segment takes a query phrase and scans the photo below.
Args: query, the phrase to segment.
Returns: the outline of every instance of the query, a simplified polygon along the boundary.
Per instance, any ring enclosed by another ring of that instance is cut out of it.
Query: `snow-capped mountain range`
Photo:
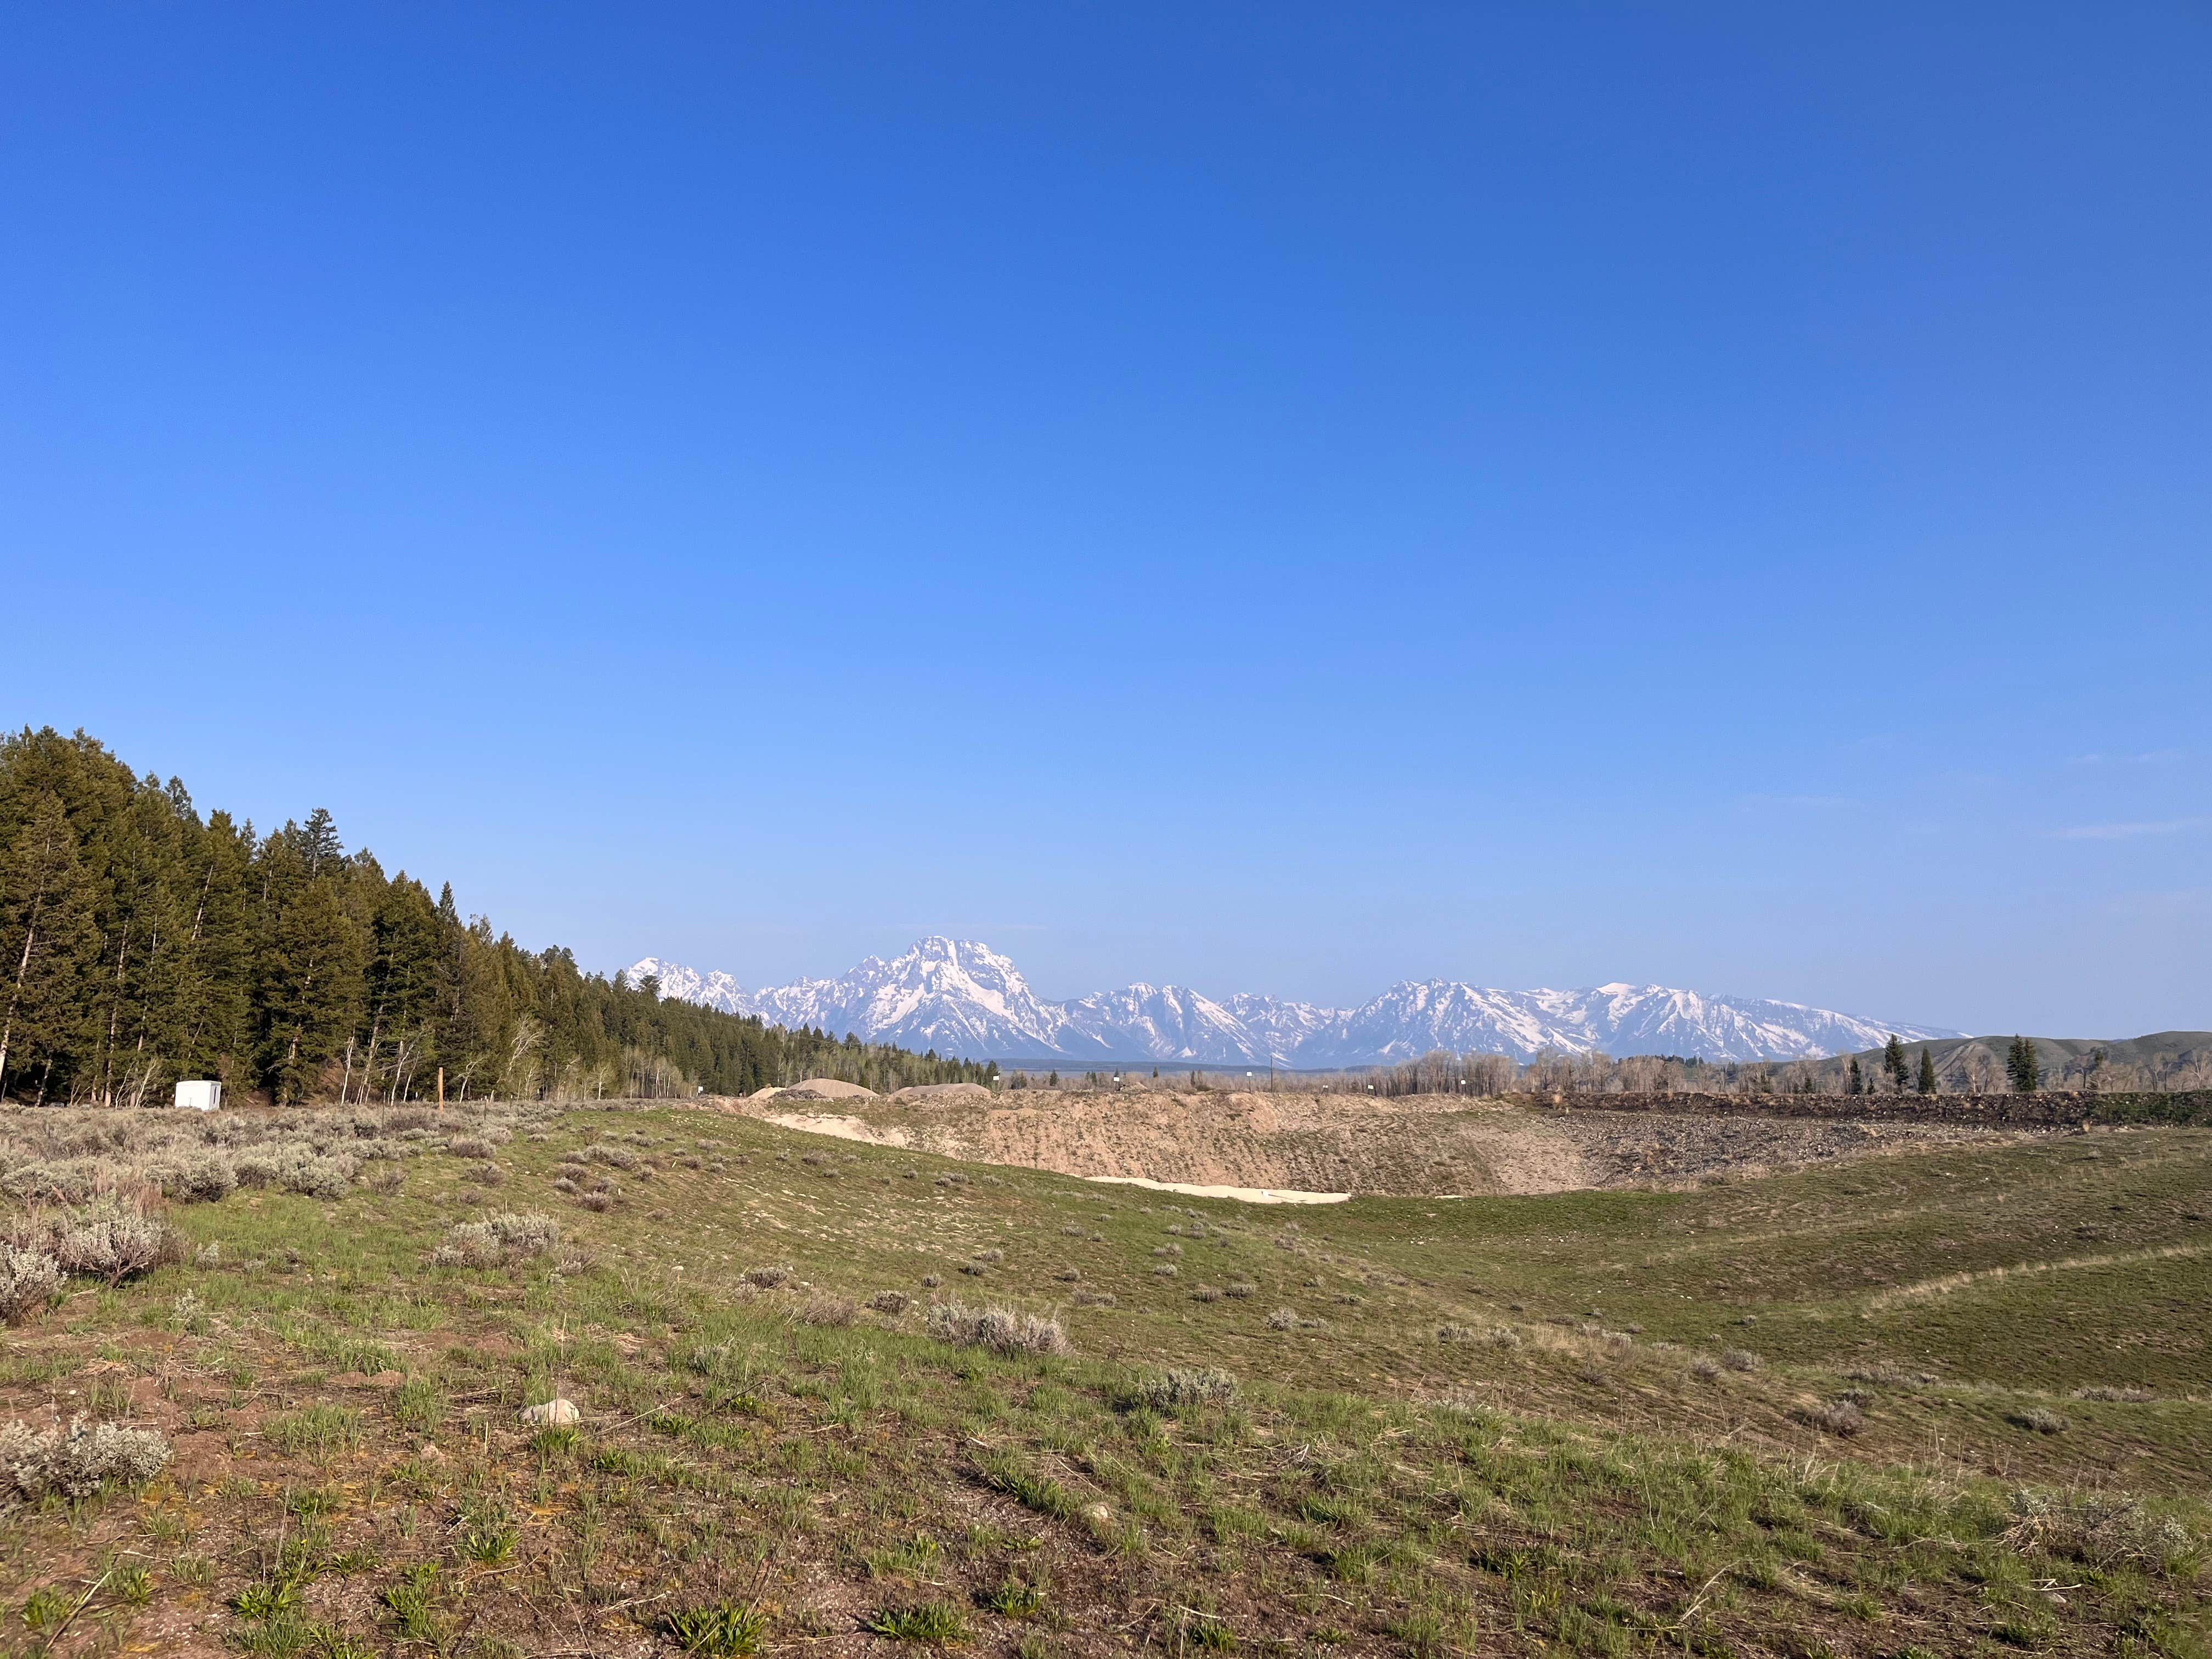
[[[843,975],[748,992],[729,975],[647,957],[625,970],[631,982],[654,975],[663,994],[769,1021],[973,1059],[1276,1065],[1309,1070],[1392,1063],[1438,1049],[1508,1054],[1524,1060],[1541,1051],[1694,1055],[1720,1061],[1813,1058],[1879,1046],[1891,1032],[1909,1042],[1966,1035],[1937,1028],[1879,1022],[1778,1000],[1705,996],[1692,991],[1617,983],[1577,990],[1501,991],[1438,980],[1400,982],[1357,1009],[1336,1009],[1245,993],[1215,1000],[1185,988],[1139,983],[1069,1001],[1038,999],[1012,961],[978,942],[929,937],[891,961],[872,957]]]

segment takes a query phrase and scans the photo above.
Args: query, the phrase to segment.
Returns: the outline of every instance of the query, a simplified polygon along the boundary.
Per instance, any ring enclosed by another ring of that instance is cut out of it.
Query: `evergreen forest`
[[[179,1079],[220,1079],[230,1100],[258,1097],[279,1103],[451,1098],[575,1099],[744,1093],[826,1075],[887,1091],[908,1085],[995,1080],[996,1068],[799,1030],[659,997],[657,985],[584,972],[567,948],[526,949],[480,915],[463,918],[450,888],[386,870],[368,849],[347,851],[327,811],[264,835],[220,809],[201,815],[180,781],[138,776],[91,737],[27,728],[0,741],[0,1097],[30,1104],[167,1105]]]

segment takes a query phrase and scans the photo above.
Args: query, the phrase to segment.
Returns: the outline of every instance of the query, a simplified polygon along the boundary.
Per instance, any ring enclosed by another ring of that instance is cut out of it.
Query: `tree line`
[[[1914,1053],[1893,1033],[1871,1066],[1863,1066],[1857,1055],[1786,1061],[1719,1061],[1680,1055],[1611,1055],[1600,1052],[1540,1051],[1524,1062],[1496,1052],[1437,1050],[1394,1064],[1315,1073],[1278,1072],[1261,1066],[1202,1067],[1171,1073],[1165,1079],[1156,1064],[1147,1078],[1137,1065],[1113,1073],[1009,1073],[1011,1089],[1186,1089],[1194,1091],[1266,1088],[1300,1093],[1370,1095],[1386,1097],[1442,1095],[1668,1093],[1747,1095],[1884,1094],[1933,1096],[1968,1088],[1982,1093],[1996,1086],[1966,1066],[1944,1076],[1924,1043]],[[2012,1093],[2035,1093],[2051,1081],[2033,1039],[2014,1036],[2004,1060],[2003,1075]],[[2106,1062],[2099,1050],[2090,1056],[2087,1076]]]
[[[526,950],[480,915],[463,919],[448,883],[436,892],[404,871],[389,875],[368,849],[346,850],[330,813],[321,809],[264,836],[220,809],[201,816],[180,781],[137,775],[91,737],[28,728],[0,741],[0,1100],[117,1106],[166,1103],[179,1079],[220,1079],[231,1097],[258,1094],[277,1103],[428,1099],[442,1085],[451,1097],[577,1098],[744,1093],[825,1075],[885,1090],[912,1084],[995,1080],[996,1068],[764,1022],[659,997],[658,986],[584,972],[567,949]]]

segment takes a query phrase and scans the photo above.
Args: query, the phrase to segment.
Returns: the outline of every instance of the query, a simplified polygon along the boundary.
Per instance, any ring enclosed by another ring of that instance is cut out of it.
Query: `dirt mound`
[[[836,1100],[875,1100],[882,1098],[876,1092],[857,1085],[835,1079],[813,1078],[763,1096],[757,1095],[751,1098],[775,1101]]]
[[[920,1104],[951,1104],[967,1103],[988,1103],[996,1097],[989,1088],[973,1083],[962,1082],[933,1085],[910,1085],[898,1090],[889,1097],[891,1101]]]

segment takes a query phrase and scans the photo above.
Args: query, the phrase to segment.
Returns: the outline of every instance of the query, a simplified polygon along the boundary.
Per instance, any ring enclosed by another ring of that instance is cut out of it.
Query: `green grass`
[[[472,1209],[456,1158],[416,1157],[403,1190],[324,1200],[259,1191],[170,1212],[191,1243],[221,1248],[12,1331],[0,1364],[0,1421],[76,1397],[176,1436],[179,1458],[149,1490],[0,1515],[0,1587],[18,1618],[80,1560],[104,1550],[149,1577],[105,1580],[70,1636],[112,1649],[168,1604],[221,1606],[243,1651],[515,1650],[633,1639],[645,1624],[688,1651],[745,1654],[788,1638],[1048,1644],[1056,1651],[1331,1647],[1364,1654],[1719,1652],[2202,1652],[2201,1553],[2212,1422],[2205,1387],[2212,1131],[2160,1128],[1934,1151],[1680,1193],[1591,1192],[1523,1200],[1376,1199],[1298,1212],[1097,1186],[1036,1170],[969,1168],[904,1152],[827,1143],[747,1120],[665,1109],[552,1114],[499,1149],[511,1178],[485,1207],[556,1213],[574,1255],[481,1269],[429,1268],[428,1253]],[[964,1297],[1061,1314],[1075,1352],[1013,1358],[932,1342],[922,1329],[930,1275]],[[590,1214],[551,1188],[561,1154],[611,1133],[643,1156],[611,1211]],[[2021,1488],[2141,1494],[2135,1509],[2024,1528]],[[866,1303],[885,1289],[915,1298],[830,1328],[802,1317],[815,1293]],[[1172,1242],[1191,1280],[1254,1287],[1210,1303],[1151,1270]],[[520,1408],[560,1395],[583,1406],[578,1427],[523,1425]],[[1810,1420],[1846,1397],[1863,1425],[1844,1439]],[[764,1262],[791,1265],[794,1284],[762,1291],[744,1277]],[[1114,1306],[1073,1305],[1066,1268]],[[726,1172],[674,1160],[702,1139]],[[187,1329],[173,1311],[188,1291],[208,1316]],[[980,1281],[954,1269],[996,1252]]]
[[[981,1592],[977,1598],[980,1605],[1006,1618],[1018,1620],[1035,1620],[1045,1612],[1046,1596],[1042,1588],[1010,1577],[1000,1584]]]
[[[724,1601],[668,1615],[664,1623],[664,1632],[688,1655],[702,1656],[702,1659],[740,1659],[757,1652],[768,1624],[766,1614],[755,1607]]]
[[[862,1620],[862,1627],[872,1633],[899,1641],[935,1645],[954,1645],[967,1639],[969,1632],[964,1617],[957,1607],[941,1599],[908,1606],[877,1608]]]
[[[278,1450],[327,1458],[359,1443],[362,1432],[362,1413],[351,1407],[319,1403],[294,1413],[277,1415],[267,1419],[263,1434]]]

